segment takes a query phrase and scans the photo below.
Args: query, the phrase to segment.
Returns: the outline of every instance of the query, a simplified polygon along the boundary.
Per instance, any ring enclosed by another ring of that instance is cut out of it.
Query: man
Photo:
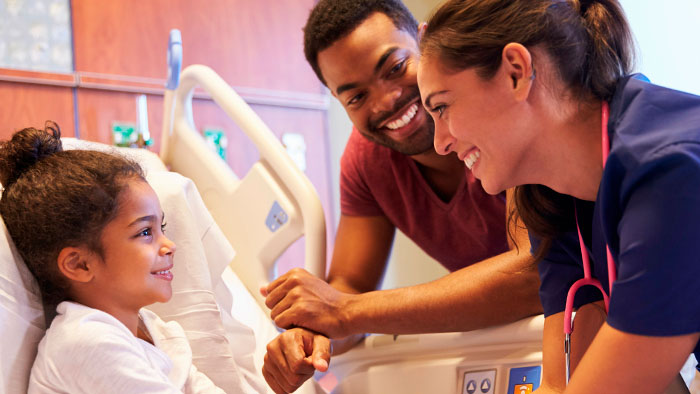
[[[471,330],[514,321],[541,312],[538,296],[538,276],[530,255],[526,231],[511,224],[514,245],[509,249],[506,222],[505,195],[489,196],[457,155],[440,156],[433,150],[433,123],[421,105],[416,76],[418,58],[418,24],[400,0],[321,0],[310,14],[305,30],[305,56],[319,78],[343,105],[355,127],[341,159],[341,214],[330,271],[326,282],[299,269],[293,270],[261,289],[277,326],[289,329],[269,344],[262,374],[277,393],[293,391],[317,369],[326,370],[330,359],[330,338],[345,339],[334,342],[335,354],[357,342],[366,332],[400,334]],[[400,229],[430,255],[451,271],[449,275],[429,283],[401,289],[375,291],[384,272],[396,228]]]

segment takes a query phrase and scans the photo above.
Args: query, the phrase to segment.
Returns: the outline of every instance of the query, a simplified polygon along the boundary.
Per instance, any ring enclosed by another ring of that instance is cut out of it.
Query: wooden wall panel
[[[203,1],[181,0],[128,0],[112,1],[72,0],[76,71],[159,78],[164,78],[166,71],[165,56],[169,30],[179,28],[183,36],[184,65],[203,64],[213,67],[230,85],[279,90],[322,93],[321,85],[304,59],[302,28],[315,0],[211,0]]]
[[[0,113],[0,139],[8,139],[12,133],[25,127],[43,127],[46,120],[53,120],[59,124],[63,136],[68,137],[74,136],[74,112],[72,88],[0,81],[0,102],[4,108]]]
[[[139,95],[134,93],[88,89],[78,89],[79,126],[82,139],[110,144],[114,143],[111,133],[112,123],[116,121],[137,124],[137,107],[136,100]],[[156,143],[151,149],[155,152],[159,151],[160,136],[162,124],[163,102],[163,96],[157,95],[147,95],[147,100],[149,124],[149,129]]]

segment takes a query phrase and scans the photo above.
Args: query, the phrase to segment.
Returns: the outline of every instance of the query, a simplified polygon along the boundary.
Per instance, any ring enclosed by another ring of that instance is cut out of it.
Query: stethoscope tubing
[[[589,255],[583,239],[578,221],[578,215],[576,214],[576,223],[581,252],[582,262],[584,273],[584,277],[576,281],[570,288],[567,294],[564,316],[566,379],[567,386],[568,385],[570,374],[571,336],[573,329],[573,313],[575,294],[582,287],[588,285],[595,286],[602,294],[604,299],[606,314],[609,309],[609,295],[604,290],[600,281],[592,277]],[[601,107],[601,126],[602,134],[601,139],[603,167],[604,169],[610,150],[610,145],[608,132],[609,110],[609,104],[603,100]],[[615,263],[609,248],[606,243],[607,268],[609,283],[609,291],[612,293],[613,283],[616,279],[616,270]]]

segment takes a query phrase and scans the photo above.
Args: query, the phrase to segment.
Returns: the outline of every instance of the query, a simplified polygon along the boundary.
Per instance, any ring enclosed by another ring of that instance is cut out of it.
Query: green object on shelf
[[[121,147],[144,147],[153,145],[153,140],[150,138],[146,140],[143,139],[143,135],[137,132],[135,125],[131,123],[115,122],[111,125],[113,145]]]
[[[226,135],[222,129],[210,128],[205,128],[203,131],[203,136],[208,146],[215,152],[224,160],[226,160],[226,148],[228,143]]]

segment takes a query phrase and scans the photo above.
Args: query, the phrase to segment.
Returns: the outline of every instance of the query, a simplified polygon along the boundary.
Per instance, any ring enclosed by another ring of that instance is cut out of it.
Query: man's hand
[[[279,335],[267,345],[267,352],[264,358],[262,373],[268,384],[276,394],[286,393],[292,393],[314,374],[315,369],[322,372],[327,371],[330,360],[331,349],[330,340],[323,336],[301,328],[296,328],[286,331]]]
[[[261,294],[266,297],[266,304],[271,310],[271,316],[277,326],[283,328],[303,327],[331,338],[342,338],[354,333],[347,326],[347,302],[352,295],[337,290],[322,280],[302,269],[296,268],[291,270],[266,286],[261,288]]]

